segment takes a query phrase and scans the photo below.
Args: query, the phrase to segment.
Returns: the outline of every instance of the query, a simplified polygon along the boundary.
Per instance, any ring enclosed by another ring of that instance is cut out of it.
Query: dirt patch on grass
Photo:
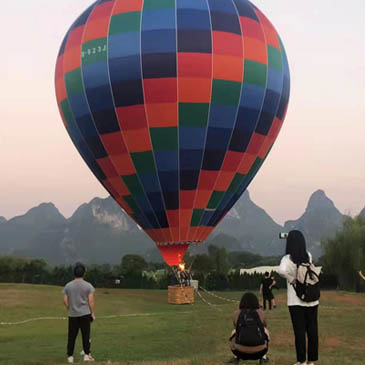
[[[8,308],[13,309],[18,308],[22,308],[25,310],[30,310],[42,307],[46,303],[51,306],[59,303],[59,293],[52,291],[48,292],[35,290],[13,289],[2,289],[0,286],[0,308]]]
[[[5,290],[0,290],[0,305],[4,307],[20,306],[22,302],[21,298],[22,298],[24,294],[24,290],[10,289],[3,289]]]
[[[105,362],[97,362],[94,364],[107,365],[159,365],[183,365],[202,364],[217,365],[221,365],[222,361],[213,362],[211,361],[205,362],[207,361],[201,360],[202,361],[194,360],[173,360],[169,361],[157,361],[139,362],[141,361],[136,362],[132,361],[122,362],[113,362],[109,361]]]
[[[279,297],[275,296],[275,299],[276,303],[285,304],[287,303],[287,300],[286,296],[281,296]]]
[[[24,294],[24,290],[12,289],[0,289],[0,293],[1,295],[0,300],[3,297],[11,295],[15,295]]]
[[[335,349],[338,346],[342,345],[344,343],[337,337],[328,337],[324,338],[323,344],[327,351],[331,351]]]
[[[359,306],[364,306],[365,304],[365,296],[363,295],[350,294],[342,293],[332,293],[324,292],[322,295],[322,300],[327,300],[331,302],[337,302],[349,304]]]
[[[293,335],[292,335],[287,332],[280,332],[273,335],[271,337],[271,346],[278,346],[283,347],[294,346],[294,339]]]
[[[357,297],[346,295],[342,296],[336,297],[336,300],[340,302],[347,303],[353,305],[357,305],[362,306],[360,305],[365,305],[365,298]]]
[[[294,348],[294,335],[291,334],[287,332],[279,332],[272,336],[271,337],[271,346],[274,347],[282,347],[286,348],[290,347]],[[323,339],[323,343],[322,345],[326,350],[327,351],[331,351],[333,350],[338,346],[344,345],[340,338],[332,336],[333,337],[327,337]]]
[[[354,346],[352,346],[348,347],[352,350],[357,351],[365,351],[365,343],[363,344],[358,345]]]

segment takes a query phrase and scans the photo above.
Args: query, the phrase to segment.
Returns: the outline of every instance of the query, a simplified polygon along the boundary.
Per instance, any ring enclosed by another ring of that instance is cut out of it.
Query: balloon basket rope
[[[194,287],[192,286],[186,286],[176,285],[174,286],[168,286],[168,303],[173,304],[193,304],[194,302]]]

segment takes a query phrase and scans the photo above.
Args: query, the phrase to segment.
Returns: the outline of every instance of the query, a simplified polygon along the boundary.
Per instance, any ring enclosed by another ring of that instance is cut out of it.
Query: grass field
[[[92,354],[100,363],[152,365],[212,365],[225,363],[231,356],[228,346],[227,339],[232,328],[231,319],[232,313],[238,304],[226,302],[203,293],[204,298],[217,306],[210,306],[197,297],[194,305],[172,305],[167,303],[167,291],[145,290],[98,289],[95,296],[97,320],[92,324]],[[323,292],[319,313],[320,329],[320,360],[319,365],[365,364],[365,295],[342,292]],[[60,319],[49,319],[33,321],[16,325],[0,325],[0,364],[65,364],[65,356],[67,321]],[[62,304],[62,295],[60,287],[7,284],[0,284],[0,322],[15,322],[40,317],[63,317],[67,315]],[[292,365],[295,361],[294,344],[290,320],[285,302],[286,298],[285,290],[275,291],[279,308],[268,313],[268,320],[272,338],[269,356],[272,364],[283,365]],[[239,300],[242,293],[234,292],[217,293],[224,298]],[[81,338],[76,343],[75,361],[80,363]],[[105,318],[113,315],[121,315],[117,317]]]

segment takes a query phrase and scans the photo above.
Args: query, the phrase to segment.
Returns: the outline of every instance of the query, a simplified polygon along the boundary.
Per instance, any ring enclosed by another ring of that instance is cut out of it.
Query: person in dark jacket
[[[273,286],[277,283],[272,279],[269,272],[265,272],[264,277],[264,278],[261,282],[259,290],[262,295],[263,299],[263,309],[266,310],[266,302],[268,302],[268,306],[270,311],[272,309],[272,305],[274,298],[272,291]]]

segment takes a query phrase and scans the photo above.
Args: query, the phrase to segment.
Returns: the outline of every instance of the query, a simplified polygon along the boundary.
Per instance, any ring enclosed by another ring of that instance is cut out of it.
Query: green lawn
[[[92,355],[102,363],[124,364],[183,365],[207,365],[224,364],[231,356],[227,341],[232,328],[231,317],[238,304],[221,301],[203,293],[204,298],[217,306],[210,306],[196,296],[194,305],[172,305],[167,303],[167,291],[149,290],[96,289],[96,320],[92,325]],[[320,309],[320,365],[365,364],[365,295],[340,292],[323,292]],[[67,328],[67,321],[60,319],[34,321],[17,325],[0,325],[0,364],[65,364],[65,356]],[[67,315],[62,304],[61,287],[23,285],[15,284],[0,284],[0,322],[15,322],[38,317],[63,317]],[[285,302],[285,290],[275,291],[279,308],[268,313],[268,320],[272,338],[269,356],[272,364],[291,365],[295,362],[294,344],[290,320]],[[216,293],[222,297],[240,300],[241,292]],[[80,363],[81,337],[76,344],[75,361]],[[102,318],[113,315],[121,315],[113,318]]]

